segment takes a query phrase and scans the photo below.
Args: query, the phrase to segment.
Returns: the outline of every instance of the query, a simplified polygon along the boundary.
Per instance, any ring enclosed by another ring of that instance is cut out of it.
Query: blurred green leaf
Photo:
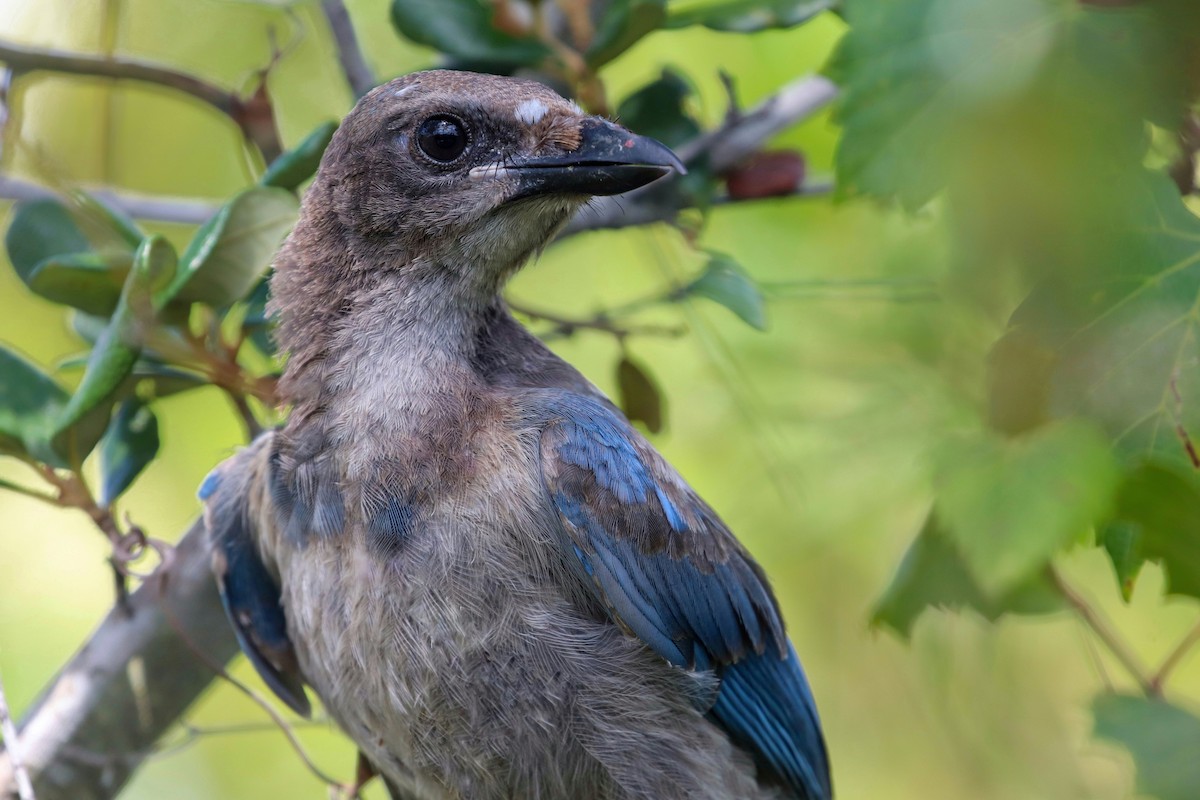
[[[1186,48],[1172,46],[1172,19],[1156,9],[1089,9],[1076,3],[1039,0],[912,0],[905,2],[845,0],[842,7],[850,28],[831,62],[830,73],[844,90],[837,113],[844,132],[836,158],[838,191],[898,200],[907,209],[919,208],[950,181],[988,198],[992,210],[1033,197],[1033,185],[1077,192],[1087,179],[1104,186],[1107,170],[1138,165],[1144,152],[1144,118],[1183,115],[1180,78],[1187,74]],[[986,183],[993,181],[1015,187],[1012,198],[997,197]]]
[[[275,355],[275,345],[271,335],[271,327],[266,308],[269,297],[269,277],[264,276],[245,301],[246,305],[245,315],[242,324],[243,329],[257,349],[265,355],[271,356]]]
[[[174,367],[154,358],[147,358],[144,350],[143,356],[135,363],[130,376],[140,384],[148,381],[153,397],[158,398],[165,397],[203,386],[209,383],[205,376],[191,371]],[[64,359],[57,364],[56,368],[60,371],[68,371],[86,368],[91,352],[74,355]]]
[[[1051,416],[1086,415],[1104,427],[1123,456],[1168,459],[1187,469],[1193,465],[1193,433],[1200,430],[1200,371],[1194,368],[1200,319],[1195,310],[1200,300],[1200,220],[1185,205],[1169,178],[1149,174],[1128,190],[1129,213],[1115,225],[1087,232],[1086,248],[1104,248],[1079,264],[1079,273],[1043,281],[1013,315],[1012,325],[1033,342],[1023,367],[1012,367],[1010,373],[1041,376],[1049,369],[1048,384],[1027,386],[1030,398],[1041,394]]]
[[[1200,478],[1173,465],[1150,461],[1139,465],[1128,474],[1120,487],[1115,521],[1126,530],[1130,543],[1126,549],[1117,551],[1121,558],[1113,557],[1113,562],[1120,578],[1123,571],[1135,573],[1143,558],[1161,562],[1167,574],[1167,593],[1200,598]],[[1111,526],[1106,535],[1105,547],[1113,554],[1107,538],[1112,535]]]
[[[585,55],[589,65],[594,68],[604,65],[619,56],[647,34],[662,26],[666,18],[666,0],[611,0],[605,8],[604,15],[597,25],[594,35]]]
[[[1093,703],[1095,736],[1120,743],[1130,752],[1137,768],[1136,792],[1162,800],[1194,800],[1200,781],[1200,718],[1161,699],[1130,696],[1109,693],[1098,696]]]
[[[1045,575],[1034,575],[996,600],[989,599],[977,583],[961,554],[931,512],[922,530],[907,551],[888,588],[875,606],[872,618],[874,624],[890,627],[904,638],[908,638],[917,618],[928,608],[971,608],[992,622],[1006,613],[1031,614],[1050,613],[1063,609],[1063,601]]]
[[[29,275],[27,285],[38,295],[54,302],[71,306],[89,314],[107,317],[115,309],[125,280],[132,266],[132,255],[121,253],[81,252],[46,258],[39,262]]]
[[[136,398],[128,398],[122,402],[99,443],[100,471],[102,480],[99,502],[102,507],[107,507],[128,488],[145,467],[154,459],[159,448],[159,437],[157,420],[151,409]]]
[[[766,330],[765,306],[762,294],[750,276],[730,255],[710,251],[710,257],[703,273],[684,290],[687,294],[705,297],[726,307],[749,325],[760,330]]]
[[[1053,423],[1023,437],[1006,441],[987,433],[957,440],[946,447],[940,460],[936,510],[951,540],[955,542],[973,576],[988,597],[997,598],[1042,570],[1053,555],[1111,511],[1118,478],[1116,463],[1106,439],[1089,424],[1074,420]]]
[[[156,294],[156,302],[161,308],[169,301],[200,302],[216,307],[223,307],[244,297],[268,268],[277,249],[296,221],[298,202],[293,193],[275,187],[255,187],[243,191],[228,202],[198,230],[180,259],[179,270],[170,285]]]
[[[686,111],[685,104],[694,92],[693,87],[677,72],[665,67],[659,78],[637,90],[622,101],[617,110],[617,117],[623,125],[640,134],[649,136],[673,147],[697,136],[701,129],[697,121]]]
[[[651,433],[661,432],[663,425],[663,401],[662,394],[654,380],[645,369],[626,355],[621,358],[617,367],[617,380],[621,407],[628,420],[643,422]]]
[[[135,257],[134,265],[126,281],[116,310],[94,345],[82,380],[56,421],[52,442],[55,449],[72,467],[81,464],[107,428],[111,407],[118,400],[122,389],[131,387],[130,377],[141,352],[147,331],[154,323],[153,296],[167,285],[175,273],[175,256],[173,250],[162,236],[154,235],[144,240]]]
[[[48,438],[52,421],[67,401],[67,393],[47,375],[31,363],[0,345],[0,454],[18,454],[29,453],[40,458],[46,457],[47,449],[45,443]]]
[[[337,122],[326,122],[319,125],[294,148],[282,154],[271,163],[259,180],[260,186],[275,187],[293,191],[315,174],[321,159],[338,126]]]
[[[413,42],[429,46],[449,55],[474,63],[506,66],[535,64],[550,55],[550,49],[534,35],[515,36],[500,30],[493,24],[494,7],[485,0],[394,0],[391,4],[391,18],[394,26],[403,36]]]
[[[42,261],[49,258],[88,251],[91,245],[66,206],[54,199],[40,199],[18,203],[6,233],[5,242],[10,262],[22,281],[28,284],[31,275]]]
[[[665,24],[666,28],[675,29],[697,25],[702,25],[714,30],[739,33],[750,33],[772,28],[789,28],[805,23],[817,15],[838,5],[841,0],[720,0],[708,4],[688,6],[680,10],[671,12]]]

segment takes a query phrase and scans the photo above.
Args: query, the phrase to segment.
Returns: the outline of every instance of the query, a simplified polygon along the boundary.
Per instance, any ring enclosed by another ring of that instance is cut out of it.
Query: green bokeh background
[[[971,614],[929,613],[918,624],[911,644],[869,626],[871,609],[924,517],[931,491],[924,456],[937,435],[965,422],[978,375],[951,382],[919,356],[931,336],[948,336],[948,328],[930,323],[932,299],[910,299],[892,286],[848,290],[831,282],[940,276],[946,266],[946,239],[935,210],[914,218],[863,203],[815,199],[766,201],[717,209],[702,237],[703,245],[729,252],[762,282],[805,282],[806,288],[770,300],[770,331],[760,334],[705,300],[657,313],[663,320],[687,323],[690,335],[674,340],[633,340],[632,352],[652,370],[668,396],[668,428],[654,441],[741,536],[774,579],[797,649],[804,659],[825,721],[840,799],[1119,798],[1132,796],[1132,766],[1123,752],[1089,740],[1091,695],[1125,679],[1067,614],[988,625]],[[189,70],[230,88],[245,89],[270,57],[272,36],[286,52],[269,79],[285,144],[294,144],[318,122],[342,116],[351,102],[317,6],[213,0],[0,0],[0,39],[90,53],[112,52]],[[138,193],[221,199],[253,179],[232,124],[195,102],[160,89],[42,74],[19,81],[2,162],[4,173],[36,181],[110,185]],[[0,674],[15,714],[21,713],[106,612],[112,599],[105,542],[82,516],[0,493]],[[652,34],[602,73],[614,103],[674,64],[699,88],[697,111],[711,125],[726,111],[718,70],[734,75],[742,102],[751,104],[797,75],[819,70],[844,29],[838,18],[827,15],[796,30],[741,36],[697,29]],[[698,268],[699,261],[669,229],[581,235],[553,248],[516,278],[511,294],[530,305],[578,315],[646,293]],[[124,796],[135,800],[325,796],[276,731],[203,735],[187,746],[151,759]],[[150,534],[173,540],[198,513],[193,487],[240,442],[240,424],[219,391],[201,389],[159,403],[163,450],[121,504]],[[1148,663],[1160,660],[1194,620],[1189,603],[1161,599],[1161,574],[1148,565],[1130,605],[1120,603],[1101,549],[1068,554],[1063,571],[1108,613]],[[47,367],[80,350],[61,309],[32,296],[6,267],[0,270],[0,338]],[[431,65],[434,54],[399,41],[389,26],[385,0],[348,2],[371,63],[380,79]],[[261,710],[227,685],[215,684],[187,717],[202,728],[266,722]],[[618,350],[610,337],[585,332],[554,346],[610,394]],[[803,149],[812,175],[829,175],[838,132],[825,113],[780,137],[779,145]],[[349,779],[354,748],[324,725],[299,730],[324,770]],[[1182,695],[1200,696],[1200,659],[1186,660],[1171,684]],[[977,356],[989,338],[968,326],[947,349]],[[0,478],[27,480],[20,465],[4,461]],[[190,235],[186,227],[160,226],[179,245]],[[234,673],[260,686],[241,658]]]

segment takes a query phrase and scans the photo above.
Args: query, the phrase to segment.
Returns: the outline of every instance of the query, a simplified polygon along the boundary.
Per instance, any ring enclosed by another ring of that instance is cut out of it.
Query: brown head
[[[430,71],[403,76],[367,93],[344,120],[326,152],[316,178],[304,201],[301,218],[276,260],[272,305],[280,320],[279,342],[298,362],[325,358],[325,343],[332,329],[346,326],[368,304],[383,309],[381,298],[407,296],[420,303],[426,319],[489,306],[504,280],[549,239],[589,197],[629,191],[684,167],[666,146],[584,112],[543,85],[531,81],[454,71]],[[405,313],[393,306],[386,313]]]

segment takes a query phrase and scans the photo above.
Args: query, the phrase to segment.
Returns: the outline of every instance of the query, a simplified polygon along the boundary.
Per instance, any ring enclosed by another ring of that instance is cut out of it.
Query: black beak
[[[634,134],[608,121],[598,118],[589,118],[582,123],[580,146],[573,152],[519,162],[510,166],[519,176],[519,187],[514,199],[546,194],[614,195],[635,189],[675,171],[686,175],[684,164],[670,149],[656,140]]]

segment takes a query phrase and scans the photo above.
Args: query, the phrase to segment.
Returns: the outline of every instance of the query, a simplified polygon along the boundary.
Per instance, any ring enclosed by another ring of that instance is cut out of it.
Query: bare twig
[[[350,87],[356,97],[361,97],[375,85],[375,78],[367,63],[354,29],[352,19],[342,0],[322,0],[321,6],[334,38],[340,64]]]
[[[1050,579],[1057,590],[1137,683],[1142,692],[1148,695],[1156,693],[1147,670],[1128,646],[1112,628],[1110,623],[1081,595],[1063,579],[1056,569],[1051,568],[1048,572]]]
[[[217,206],[206,201],[165,198],[150,198],[118,193],[109,188],[88,189],[97,198],[132,217],[142,219],[183,224],[201,224],[212,216],[217,210]],[[11,200],[31,200],[57,197],[58,193],[48,187],[14,178],[0,175],[0,198]]]
[[[229,91],[191,75],[161,66],[118,57],[102,57],[47,49],[31,48],[0,41],[0,60],[17,74],[35,71],[44,71],[121,80],[131,80],[163,86],[189,95],[211,106],[232,120],[249,140],[253,142],[264,154],[281,152],[281,146],[275,129],[254,125],[248,110],[248,102]]]
[[[11,717],[2,681],[0,681],[0,734],[3,738],[6,751],[12,765],[17,791],[20,800],[35,800],[35,794],[22,755],[18,733]]]
[[[631,336],[644,336],[677,337],[685,332],[679,327],[645,324],[646,325],[617,323],[608,312],[601,312],[591,317],[585,318],[567,317],[550,312],[531,309],[522,305],[506,301],[510,309],[520,315],[536,320],[551,323],[553,328],[547,333],[550,337],[571,335],[580,329],[601,331],[622,339]],[[545,334],[540,338],[548,338]]]

